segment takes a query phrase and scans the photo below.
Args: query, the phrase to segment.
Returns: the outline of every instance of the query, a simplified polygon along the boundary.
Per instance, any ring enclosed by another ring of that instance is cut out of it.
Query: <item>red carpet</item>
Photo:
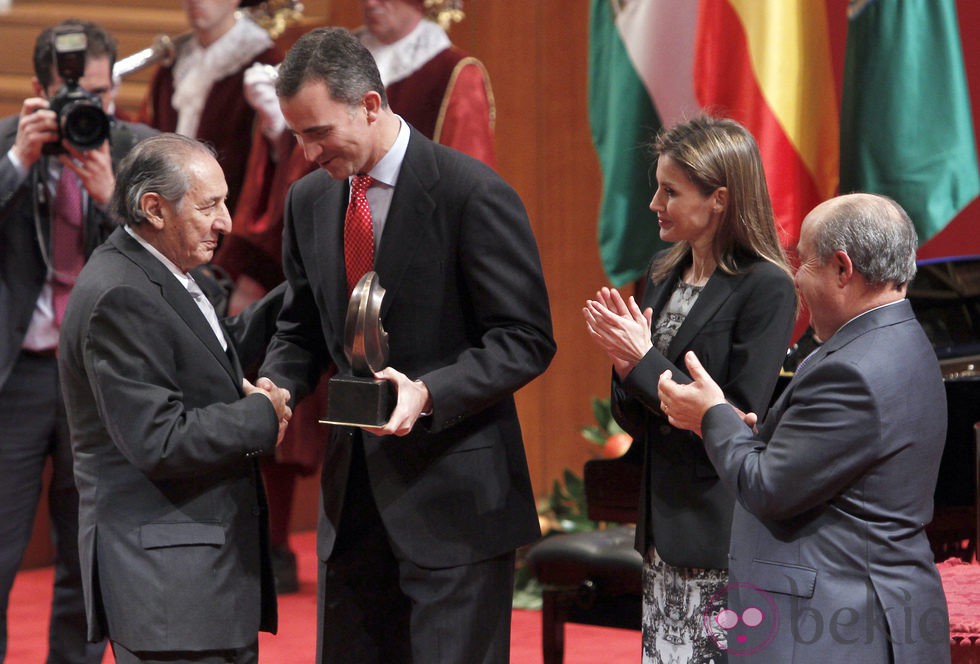
[[[304,664],[313,662],[315,648],[316,570],[314,533],[293,534],[290,542],[297,555],[301,585],[300,593],[281,596],[279,602],[279,632],[276,636],[260,633],[260,663],[265,664]],[[18,575],[12,591],[8,613],[8,643],[7,664],[37,664],[45,660],[48,620],[51,597],[52,569],[47,567],[22,572]],[[614,664],[640,662],[640,632],[569,624],[566,629],[566,664]],[[540,613],[518,610],[513,613],[511,659],[512,664],[541,664]],[[108,651],[103,664],[111,664],[115,660]]]
[[[947,599],[949,609],[951,636],[951,651],[953,664],[980,664],[980,621],[977,610],[980,605],[980,564],[967,564],[957,559],[950,559],[938,565]]]

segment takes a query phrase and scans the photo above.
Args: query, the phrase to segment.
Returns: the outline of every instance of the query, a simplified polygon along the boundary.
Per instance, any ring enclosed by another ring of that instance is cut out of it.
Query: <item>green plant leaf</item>
[[[608,425],[608,431],[610,436],[619,433],[625,433],[625,431],[614,419],[610,418]]]
[[[516,609],[541,610],[542,606],[542,587],[539,581],[532,576],[522,584],[515,584],[515,589],[512,602],[512,606]]]
[[[580,429],[581,434],[588,442],[601,446],[605,444],[608,432],[595,425],[588,425]]]
[[[608,432],[608,423],[612,420],[610,399],[605,398],[592,397],[592,406],[593,416],[601,429]]]

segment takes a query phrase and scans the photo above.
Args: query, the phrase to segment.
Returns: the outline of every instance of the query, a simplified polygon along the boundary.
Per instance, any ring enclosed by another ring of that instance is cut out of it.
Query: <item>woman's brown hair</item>
[[[737,263],[738,256],[750,256],[769,261],[782,269],[792,278],[792,272],[779,240],[759,149],[753,136],[739,123],[730,119],[701,115],[661,131],[651,145],[655,170],[657,160],[666,154],[706,197],[720,187],[727,187],[728,199],[713,241],[713,252],[718,268],[731,275],[745,268]],[[650,278],[655,284],[661,282],[679,265],[688,260],[691,250],[687,242],[680,241],[651,265]]]

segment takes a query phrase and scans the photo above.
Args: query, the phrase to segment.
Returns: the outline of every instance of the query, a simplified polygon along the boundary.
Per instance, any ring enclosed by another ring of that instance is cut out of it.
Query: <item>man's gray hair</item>
[[[900,290],[916,275],[916,254],[918,240],[914,226],[907,212],[894,199],[874,194],[849,194],[833,200],[822,220],[814,229],[814,247],[817,257],[824,263],[837,251],[842,250],[847,254],[856,270],[872,287],[891,285]]]
[[[110,206],[110,213],[119,223],[131,226],[137,226],[148,221],[139,202],[146,193],[155,193],[179,207],[191,184],[191,179],[186,167],[188,157],[195,152],[207,154],[214,157],[215,153],[212,147],[195,139],[173,133],[163,133],[145,139],[137,144],[121,162],[116,177],[116,183]]]

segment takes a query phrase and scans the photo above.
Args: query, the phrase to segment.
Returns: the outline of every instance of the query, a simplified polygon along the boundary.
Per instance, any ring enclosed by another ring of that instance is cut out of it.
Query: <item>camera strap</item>
[[[52,194],[48,185],[48,180],[50,176],[48,157],[44,156],[32,167],[30,172],[33,215],[36,238],[43,262],[46,268],[48,281],[53,278],[70,283],[74,281],[75,275],[59,272],[55,267],[52,257]],[[82,214],[82,234],[86,235],[85,210]]]
[[[47,186],[48,172],[48,159],[45,155],[30,169],[31,187],[31,195],[35,230],[38,246],[47,271],[47,278],[50,279],[55,272],[50,257],[50,204],[51,194]]]

